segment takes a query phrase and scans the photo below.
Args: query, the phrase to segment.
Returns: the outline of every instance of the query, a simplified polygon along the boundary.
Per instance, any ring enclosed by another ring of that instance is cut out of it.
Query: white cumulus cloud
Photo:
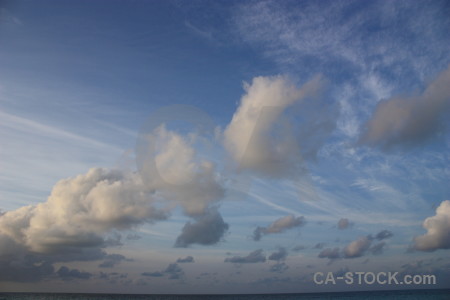
[[[434,251],[438,249],[450,249],[450,200],[444,200],[439,206],[436,210],[436,214],[433,216],[425,219],[423,223],[423,227],[427,230],[426,234],[419,236],[414,239],[414,248],[418,250],[425,251]]]
[[[335,124],[327,118],[323,119],[316,112],[313,122],[304,122],[304,128],[294,128],[294,117],[306,119],[310,114],[306,112],[316,111],[308,108],[312,103],[297,108],[293,116],[288,116],[285,110],[308,99],[319,103],[318,97],[324,86],[323,81],[319,75],[306,83],[300,88],[296,87],[287,77],[277,76],[273,77],[255,77],[251,83],[244,86],[246,93],[241,99],[240,105],[224,132],[224,146],[241,169],[247,169],[262,175],[273,177],[289,177],[299,173],[299,165],[302,161],[304,156],[314,156],[320,146],[323,136],[328,134]],[[327,115],[322,111],[321,115]]]
[[[0,214],[0,267],[8,271],[8,275],[0,276],[0,279],[17,280],[33,280],[27,274],[39,274],[43,275],[32,277],[36,280],[54,273],[53,263],[70,261],[103,260],[102,267],[110,267],[127,258],[117,254],[108,254],[105,249],[112,246],[122,245],[120,231],[131,229],[144,223],[150,223],[167,219],[175,205],[180,205],[187,216],[194,217],[196,222],[187,224],[177,241],[184,246],[194,243],[209,245],[218,242],[228,227],[214,206],[223,197],[223,188],[216,179],[214,165],[204,160],[198,160],[190,140],[160,126],[148,136],[156,146],[150,158],[158,168],[143,169],[154,173],[144,173],[98,168],[92,168],[85,174],[61,180],[54,186],[47,201],[33,206],[27,206]]]

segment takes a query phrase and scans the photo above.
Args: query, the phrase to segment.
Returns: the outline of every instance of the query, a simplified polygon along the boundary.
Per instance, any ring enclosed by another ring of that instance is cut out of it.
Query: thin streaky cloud
[[[1,125],[15,130],[22,131],[28,133],[34,133],[38,132],[46,136],[55,137],[60,139],[64,139],[69,140],[73,142],[80,143],[91,146],[99,147],[108,149],[109,151],[114,150],[121,152],[121,149],[113,145],[107,144],[79,135],[57,128],[35,121],[24,118],[4,112],[0,111],[0,115]]]

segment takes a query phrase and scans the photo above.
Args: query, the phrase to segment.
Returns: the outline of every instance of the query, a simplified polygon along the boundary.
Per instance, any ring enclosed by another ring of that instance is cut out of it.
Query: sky
[[[450,288],[450,120],[450,7],[448,1],[104,1],[43,1],[0,1],[0,225],[0,292],[201,293],[290,293],[381,289]],[[427,274],[436,276],[436,285],[316,284],[313,279],[316,272],[338,276],[350,272],[399,272],[399,276]]]

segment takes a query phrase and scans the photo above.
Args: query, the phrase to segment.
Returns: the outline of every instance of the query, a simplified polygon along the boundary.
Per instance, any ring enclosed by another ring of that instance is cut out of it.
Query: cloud
[[[111,267],[118,263],[123,258],[116,255],[109,255],[102,249],[121,244],[120,237],[114,230],[129,229],[145,222],[153,222],[167,218],[167,212],[153,206],[155,201],[148,193],[144,193],[144,189],[137,174],[99,168],[95,168],[90,170],[85,174],[59,181],[54,187],[46,202],[31,206],[26,206],[13,211],[9,211],[0,216],[0,266],[9,273],[8,278],[18,281],[40,280],[54,273],[53,262],[85,261],[105,259],[100,267]],[[71,277],[86,276],[75,271],[68,271],[62,268],[59,276]]]
[[[168,278],[171,279],[179,279],[183,277],[184,276],[184,272],[181,267],[177,264],[175,263],[173,263],[169,265],[164,271],[165,274],[168,274]]]
[[[440,249],[450,249],[450,200],[445,200],[437,207],[436,212],[434,216],[426,218],[423,223],[423,227],[428,231],[423,235],[419,236],[414,239],[414,249],[422,251],[434,251]]]
[[[3,270],[8,270],[9,277],[17,281],[30,280],[29,276],[33,275],[35,281],[54,274],[53,263],[58,262],[85,261],[105,259],[107,255],[104,248],[120,244],[120,235],[114,234],[116,230],[131,228],[142,223],[165,219],[167,215],[165,211],[152,207],[154,199],[143,192],[137,174],[125,174],[119,171],[96,168],[85,174],[72,178],[61,180],[55,185],[47,201],[33,206],[25,206],[13,211],[9,211],[0,216],[0,264]]]
[[[258,227],[254,230],[253,235],[253,240],[258,241],[261,239],[262,235],[281,233],[289,229],[302,226],[305,224],[304,216],[296,217],[293,215],[289,215],[278,219],[272,223],[267,227]]]
[[[443,130],[445,125],[445,118],[450,111],[450,65],[447,69],[440,73],[435,80],[430,83],[421,95],[410,97],[395,97],[379,102],[371,118],[367,121],[365,130],[361,136],[359,142],[370,146],[379,147],[384,150],[389,150],[395,147],[405,147],[416,146],[422,144]]]
[[[299,89],[285,77],[281,76],[274,77],[257,77],[253,79],[252,83],[244,85],[246,93],[241,99],[240,105],[223,133],[225,147],[241,170],[250,170],[258,174],[271,177],[284,178],[299,175],[302,169],[301,163],[304,157],[311,157],[315,155],[323,140],[323,136],[328,134],[334,127],[320,117],[325,116],[325,109],[320,113],[308,107],[319,103],[318,96],[323,88],[323,81],[320,77],[316,77],[306,83]],[[289,110],[297,114],[293,116],[286,115],[286,110],[304,101],[305,105]],[[302,127],[294,128],[299,119],[303,119]],[[311,119],[305,120],[312,112],[317,112]]]
[[[342,218],[338,221],[337,225],[338,229],[342,229],[341,230],[349,228],[350,224],[349,220],[346,218]]]
[[[280,278],[276,276],[272,277],[269,277],[258,279],[250,283],[256,285],[271,286],[275,284],[286,283],[294,282],[292,281],[294,280],[290,277],[284,277]]]
[[[206,31],[198,28],[191,23],[187,21],[184,22],[185,26],[189,29],[195,34],[200,37],[211,41],[213,39],[212,32],[210,31]]]
[[[283,263],[277,263],[273,265],[272,265],[269,270],[271,272],[282,273],[286,271],[290,267],[287,264]]]
[[[317,249],[321,249],[327,244],[325,243],[318,243],[312,248]]]
[[[6,3],[5,2],[7,1],[4,1],[0,2],[0,23],[11,25],[11,24],[14,25],[18,26],[23,25],[23,22],[21,20],[11,13],[11,11],[4,7]]]
[[[380,242],[376,244],[371,247],[370,248],[371,253],[375,255],[382,254],[383,252],[384,246],[387,244],[383,241],[381,242]]]
[[[212,245],[218,243],[229,228],[229,224],[225,223],[220,214],[216,211],[212,211],[207,214],[203,216],[196,218],[196,221],[193,223],[190,222],[186,223],[182,230],[182,232],[177,238],[175,243],[175,247],[187,247],[192,244],[208,245]]]
[[[403,80],[423,76],[423,74],[448,62],[449,56],[446,41],[441,38],[450,24],[444,2],[437,1],[425,6],[412,2],[397,1],[384,5],[374,2],[369,5],[359,5],[356,1],[333,2],[304,2],[300,5],[294,5],[295,1],[268,1],[243,2],[235,8],[234,24],[236,32],[240,38],[277,63],[282,68],[308,74],[321,71],[343,80],[358,76],[363,72],[380,75],[387,81]]]
[[[379,240],[383,240],[389,238],[393,236],[393,233],[391,231],[387,230],[383,230],[381,231],[375,235],[375,238]]]
[[[288,254],[287,250],[283,247],[280,247],[277,252],[273,252],[268,258],[268,260],[272,260],[276,261],[285,260]]]
[[[151,272],[145,272],[141,273],[141,276],[152,277],[162,277],[166,275],[168,275],[168,279],[180,279],[184,276],[184,272],[182,268],[176,263],[170,263],[165,269],[161,271]]]
[[[241,256],[235,256],[230,258],[226,258],[223,262],[238,263],[238,264],[245,263],[256,263],[265,262],[266,258],[264,254],[262,249],[259,249],[252,252],[248,255],[243,257]]]
[[[92,168],[85,174],[61,180],[55,184],[46,202],[31,206],[27,206],[0,214],[0,263],[15,279],[28,280],[28,274],[34,274],[38,279],[53,272],[50,267],[56,262],[96,260],[105,259],[99,266],[105,268],[113,266],[126,258],[113,254],[108,255],[103,249],[124,244],[119,231],[132,229],[145,223],[152,223],[167,219],[175,204],[179,204],[188,216],[195,218],[196,223],[187,223],[177,241],[177,245],[187,246],[193,243],[208,245],[218,242],[228,228],[214,206],[223,196],[223,188],[216,179],[214,166],[210,162],[197,160],[189,140],[160,126],[146,137],[159,146],[154,149],[152,160],[158,165],[158,170],[146,168],[143,162],[143,172],[139,173],[101,168]],[[16,259],[21,262],[11,265],[10,261]],[[29,257],[32,262],[26,261],[24,257]],[[129,235],[127,240],[137,238]],[[17,267],[16,271],[11,269]]]
[[[102,247],[106,241],[103,235],[114,229],[127,229],[142,223],[166,219],[168,213],[151,205],[156,201],[152,197],[143,192],[139,177],[135,174],[124,174],[119,171],[96,168],[83,175],[59,181],[55,186],[47,201],[34,206],[29,206],[7,212],[0,217],[0,235],[5,235],[10,237],[18,244],[22,245],[31,251],[39,253],[69,253],[81,248]]]
[[[77,269],[69,269],[68,267],[64,266],[63,266],[59,268],[59,269],[56,273],[60,278],[64,280],[81,279],[90,279],[92,276],[92,274],[88,272],[84,272],[80,271]]]
[[[115,231],[113,231],[111,235],[104,238],[104,246],[107,247],[122,246],[123,244],[121,240],[122,240],[122,235]]]
[[[34,256],[28,256],[24,257],[19,255],[24,253],[21,253],[17,256],[8,255],[6,256],[0,257],[0,269],[2,270],[0,273],[0,281],[9,281],[28,282],[32,282],[39,281],[50,276],[54,273],[54,268],[51,262],[43,262],[39,260]]]
[[[116,284],[127,285],[131,283],[131,280],[127,279],[129,274],[125,273],[112,272],[110,273],[100,272],[100,274],[99,278],[107,281],[111,284]]]
[[[292,251],[298,252],[302,250],[306,249],[306,247],[302,245],[298,245],[294,247],[293,246]]]
[[[142,238],[140,235],[136,234],[129,233],[131,234],[127,234],[126,239],[129,240],[138,240]]]
[[[155,128],[149,133],[143,133],[140,137],[137,149],[137,163],[144,181],[149,190],[157,190],[163,198],[172,200],[181,205],[186,215],[193,217],[201,216],[208,213],[209,208],[223,198],[224,194],[224,190],[216,175],[215,165],[211,161],[199,159],[193,145],[195,141],[196,134],[192,134],[187,137],[184,137],[173,131],[167,130],[164,124]]]
[[[124,256],[119,254],[109,254],[105,256],[104,261],[100,264],[99,265],[100,268],[111,268],[120,263],[121,261],[125,260],[132,261]]]
[[[173,131],[167,130],[164,124],[155,128],[149,133],[143,133],[137,148],[140,172],[148,188],[157,190],[161,197],[174,201],[182,207],[186,215],[193,218],[195,222],[187,222],[175,243],[175,247],[187,247],[191,244],[211,245],[219,242],[227,230],[228,226],[217,211],[216,205],[224,197],[224,189],[218,179],[214,164],[206,160],[198,159],[193,144],[198,136],[194,133],[185,138]]]
[[[328,258],[331,260],[337,259],[340,258],[340,250],[337,246],[336,248],[327,248],[322,250],[318,255],[319,258]]]
[[[191,263],[195,262],[194,258],[192,256],[188,256],[184,258],[178,258],[176,262],[179,263]]]
[[[142,276],[153,277],[163,277],[164,275],[164,273],[162,272],[156,271],[158,272],[145,272],[141,273]]]
[[[350,243],[343,249],[343,253],[346,259],[347,258],[354,258],[362,256],[369,248],[371,244],[371,239],[367,237],[362,237]]]
[[[351,242],[345,246],[342,250],[338,247],[332,248],[327,248],[321,251],[318,255],[319,258],[326,258],[330,259],[330,264],[333,260],[342,258],[349,259],[360,257],[366,254],[368,251],[374,255],[382,254],[386,243],[384,240],[393,236],[392,232],[387,230],[383,230],[375,235],[375,238],[371,235],[361,237]],[[375,239],[380,241],[382,241],[372,246],[372,243]]]

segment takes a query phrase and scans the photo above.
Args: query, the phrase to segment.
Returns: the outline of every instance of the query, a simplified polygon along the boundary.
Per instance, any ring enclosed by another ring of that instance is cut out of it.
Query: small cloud
[[[337,228],[342,230],[345,229],[349,228],[351,225],[351,224],[347,218],[342,218],[338,221],[337,226]]]
[[[184,272],[182,268],[176,263],[171,263],[162,271],[151,272],[147,272],[141,273],[141,276],[152,277],[162,277],[166,275],[168,275],[168,279],[180,279],[184,276]]]
[[[164,273],[169,275],[168,279],[179,279],[184,276],[184,272],[180,266],[179,268],[179,265],[175,263],[171,263],[165,270]]]
[[[164,273],[162,272],[156,271],[158,272],[147,272],[141,273],[142,276],[153,277],[163,277],[164,275]]]
[[[282,283],[288,283],[293,281],[292,278],[288,277],[278,278],[280,277],[275,276],[273,277],[259,279],[253,282],[251,282],[251,284],[260,285],[264,285],[264,286],[277,284]]]
[[[114,232],[109,236],[107,236],[104,240],[104,245],[105,247],[109,247],[122,246],[123,244],[121,241],[122,237],[121,234],[117,233],[118,232]]]
[[[191,263],[195,262],[193,257],[192,256],[188,256],[184,258],[178,258],[176,262],[179,263]]]
[[[221,215],[216,211],[212,211],[204,215],[197,218],[195,223],[190,222],[186,223],[182,230],[182,232],[177,238],[175,243],[175,247],[187,247],[192,244],[208,245],[212,245],[218,243],[230,226],[226,223],[225,223]]]
[[[128,235],[127,233],[126,239],[129,240],[138,240],[142,238],[140,235],[136,234],[129,233]]]
[[[283,247],[280,247],[278,251],[277,252],[273,252],[268,258],[270,260],[278,261],[283,260],[285,260],[288,254],[287,250]]]
[[[294,247],[293,246],[292,251],[297,252],[301,251],[302,250],[306,249],[306,247],[302,245],[298,245]]]
[[[318,243],[312,248],[317,249],[321,249],[327,244],[323,243]]]
[[[384,246],[387,244],[383,241],[381,242],[380,242],[371,247],[370,248],[371,253],[375,255],[382,254],[383,252]]]
[[[287,264],[283,263],[277,263],[273,265],[272,265],[269,270],[271,272],[282,273],[288,269],[289,269],[289,266]]]
[[[212,40],[213,39],[212,34],[210,31],[206,31],[198,28],[191,23],[187,21],[184,22],[185,26],[190,29],[193,33],[200,37],[204,38],[208,40]]]
[[[245,263],[256,263],[265,262],[266,258],[261,248],[252,252],[248,255],[243,257],[241,256],[235,256],[230,258],[226,258],[223,262],[238,263],[238,264]]]
[[[82,272],[77,269],[69,269],[68,267],[64,266],[62,266],[56,273],[58,276],[64,280],[81,279],[88,279],[92,277],[92,274],[88,272]]]
[[[340,258],[340,250],[337,246],[336,248],[327,248],[321,251],[318,255],[319,258],[327,258],[331,260],[334,260]]]
[[[393,236],[393,233],[391,231],[387,230],[383,230],[381,231],[375,235],[375,238],[381,241],[382,240],[389,238]]]
[[[126,260],[131,261],[131,259],[127,259],[125,256],[118,254],[109,254],[105,256],[105,260],[100,264],[99,265],[100,268],[111,268],[120,263],[121,261]]]
[[[354,258],[362,256],[369,248],[371,244],[371,240],[367,237],[362,237],[352,242],[345,247],[343,251],[345,258]]]
[[[293,215],[289,215],[278,219],[272,223],[267,227],[258,227],[254,230],[253,235],[253,240],[258,241],[261,239],[262,235],[281,233],[289,229],[302,226],[305,224],[305,220],[303,216],[297,217]]]
[[[121,284],[126,285],[130,283],[130,281],[128,278],[128,274],[126,273],[111,272],[111,273],[100,272],[100,279],[106,280],[107,281],[111,284]]]

